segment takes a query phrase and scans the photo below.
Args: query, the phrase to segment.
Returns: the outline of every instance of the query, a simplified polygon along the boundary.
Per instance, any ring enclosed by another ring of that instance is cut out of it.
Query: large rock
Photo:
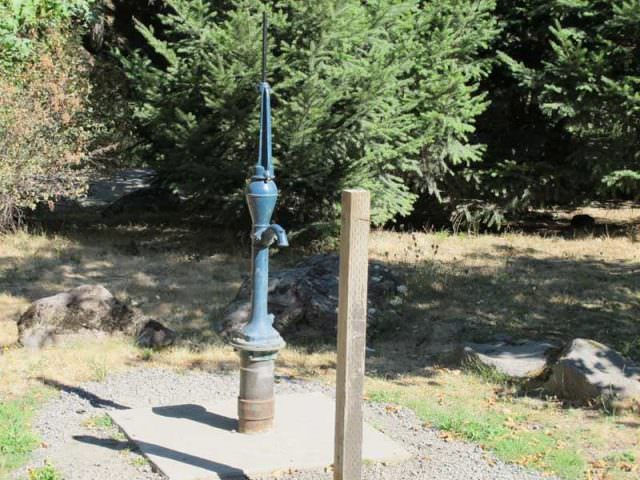
[[[550,362],[559,349],[556,344],[546,341],[507,341],[502,341],[484,344],[474,343],[467,343],[462,346],[461,355],[461,361],[468,364],[485,366],[493,369],[505,376],[518,379],[530,379],[538,376],[545,372]]]
[[[70,333],[90,330],[108,332],[122,331],[130,333],[134,327],[134,316],[132,311],[124,304],[120,302],[104,287],[100,285],[83,285],[68,291],[40,299],[32,303],[28,309],[18,321],[19,340],[22,345],[33,348],[39,348],[54,342],[57,336]]]
[[[572,341],[564,350],[557,362],[553,367],[551,374],[545,385],[547,391],[565,399],[580,401],[586,401],[598,398],[613,399],[640,399],[640,368],[609,347],[593,340],[577,338]]]
[[[269,311],[275,315],[275,326],[286,339],[299,338],[324,338],[336,336],[337,322],[339,258],[334,255],[316,255],[308,258],[293,268],[272,272],[269,279]],[[369,300],[368,322],[376,322],[384,311],[386,315],[392,314],[386,306],[400,304],[406,288],[400,284],[389,268],[377,262],[370,262],[369,269],[368,296]],[[247,323],[250,312],[250,282],[247,278],[243,283],[236,297],[226,308],[221,319],[216,325],[216,330],[223,335],[228,335],[234,331],[238,331]]]

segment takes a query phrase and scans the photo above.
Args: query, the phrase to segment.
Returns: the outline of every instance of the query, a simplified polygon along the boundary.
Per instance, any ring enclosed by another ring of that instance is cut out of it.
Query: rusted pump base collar
[[[274,355],[257,354],[253,352],[241,351],[240,384],[240,392],[238,400],[239,433],[258,433],[270,430],[273,424],[275,410],[274,387]]]

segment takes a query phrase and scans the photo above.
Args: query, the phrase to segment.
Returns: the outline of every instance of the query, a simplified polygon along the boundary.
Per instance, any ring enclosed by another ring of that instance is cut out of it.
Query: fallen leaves
[[[447,431],[443,431],[439,433],[440,440],[441,439],[446,442],[450,442],[455,440],[455,437],[453,433]]]
[[[545,456],[545,452],[538,452],[538,453],[526,455],[517,460],[516,463],[523,466],[527,466],[534,465],[539,463],[543,460]]]
[[[515,421],[513,417],[507,417],[503,424],[506,427],[512,430],[515,430],[519,428],[519,426],[517,422]]]
[[[638,464],[633,464],[629,462],[620,462],[616,464],[616,467],[620,470],[627,472],[634,472],[638,471],[639,467]]]
[[[385,410],[387,413],[394,414],[398,412],[399,412],[400,408],[399,406],[391,404],[387,404],[385,407]]]
[[[636,473],[640,471],[640,466],[637,462],[623,461],[608,461],[605,459],[598,459],[589,462],[589,468],[587,472],[587,480],[606,480],[614,478],[611,473],[612,471],[616,471],[628,473]],[[638,478],[638,476],[634,474],[633,478]]]

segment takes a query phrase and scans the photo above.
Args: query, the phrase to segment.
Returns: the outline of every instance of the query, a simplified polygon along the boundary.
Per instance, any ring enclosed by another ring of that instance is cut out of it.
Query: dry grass
[[[104,379],[107,374],[114,372],[134,363],[136,358],[136,351],[120,338],[115,337],[104,339],[84,339],[70,342],[64,345],[48,348],[35,352],[20,348],[6,349],[0,360],[2,379],[0,383],[0,399],[5,401],[15,399],[40,389],[49,382],[55,382],[66,385],[75,385],[83,381]]]
[[[505,458],[547,470],[573,472],[583,467],[582,477],[628,479],[637,478],[637,470],[626,471],[629,457],[640,458],[638,431],[640,420],[634,412],[612,415],[599,410],[568,408],[562,404],[522,397],[495,380],[436,366],[454,341],[486,339],[500,332],[520,337],[591,337],[611,345],[640,360],[640,244],[631,236],[544,236],[513,233],[474,236],[443,233],[414,233],[374,232],[371,238],[371,257],[388,264],[409,285],[409,294],[402,305],[394,307],[402,319],[377,325],[370,344],[376,351],[368,357],[368,392],[377,399],[410,405],[429,422],[458,435],[503,452]],[[35,352],[6,346],[0,356],[0,399],[21,398],[45,384],[74,385],[121,369],[144,365],[183,369],[236,369],[238,356],[213,333],[211,326],[223,306],[233,297],[248,266],[247,249],[197,231],[191,232],[178,228],[126,225],[109,228],[108,233],[99,225],[52,235],[20,233],[0,237],[0,345],[15,341],[15,321],[32,300],[87,282],[102,283],[121,299],[179,331],[183,343],[163,352],[140,351],[127,338],[81,340]],[[280,354],[279,374],[312,377],[331,382],[335,374],[335,353],[331,347],[291,346]],[[638,209],[610,212],[601,209],[590,214],[619,223],[637,217]],[[300,251],[275,257],[276,264],[295,260]],[[490,427],[509,434],[506,440],[489,435]],[[464,422],[475,415],[486,423],[470,422],[479,430],[469,429]],[[555,450],[566,454],[550,457]]]
[[[640,270],[640,244],[627,237],[584,237],[580,238],[542,237],[515,233],[473,236],[426,233],[404,234],[380,232],[372,238],[372,256],[395,266],[398,271],[406,275],[410,295],[403,312],[406,321],[396,335],[416,338],[416,344],[428,345],[441,341],[439,331],[457,332],[462,339],[484,340],[496,334],[509,334],[519,337],[557,337],[565,339],[581,336],[593,338],[614,346],[626,354],[640,360]]]
[[[17,398],[42,386],[43,382],[73,385],[89,380],[99,380],[102,375],[135,366],[163,366],[171,368],[216,370],[237,368],[238,358],[233,349],[223,344],[211,328],[220,311],[234,296],[248,267],[248,258],[228,252],[228,246],[216,247],[214,239],[194,252],[166,245],[174,241],[173,232],[164,232],[167,237],[160,239],[155,232],[135,227],[127,233],[116,235],[92,233],[87,237],[18,233],[0,236],[0,335],[0,373],[0,400]],[[156,318],[180,332],[181,345],[161,352],[144,352],[134,346],[130,339],[116,336],[106,339],[78,338],[68,343],[34,352],[12,346],[17,339],[16,321],[32,300],[71,288],[84,283],[102,283],[121,300],[127,302],[146,315]],[[307,375],[336,366],[333,352],[309,353],[292,347],[284,350],[278,358],[282,374]],[[207,247],[217,251],[202,253]]]
[[[0,237],[0,287],[4,292],[0,297],[0,321],[14,321],[32,300],[68,289],[84,283],[102,283],[118,298],[129,303],[143,313],[179,329],[184,337],[194,333],[201,340],[208,335],[212,314],[235,294],[240,284],[241,275],[247,268],[247,260],[227,253],[198,256],[178,250],[143,250],[135,241],[123,242],[121,237],[95,234],[81,240],[57,236],[34,235],[23,232]]]
[[[628,202],[615,205],[600,205],[596,204],[576,210],[558,210],[554,212],[558,218],[570,219],[573,215],[580,214],[586,214],[591,216],[595,219],[597,223],[605,224],[613,224],[636,225],[640,224],[640,205]]]

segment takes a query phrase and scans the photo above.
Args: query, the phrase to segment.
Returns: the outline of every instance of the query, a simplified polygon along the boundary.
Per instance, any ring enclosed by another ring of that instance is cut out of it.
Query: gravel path
[[[58,385],[60,395],[46,404],[35,419],[34,426],[43,443],[29,462],[30,467],[42,466],[46,458],[64,474],[65,480],[158,480],[162,479],[115,427],[91,425],[106,412],[115,409],[183,403],[208,403],[212,401],[237,396],[237,373],[229,374],[199,372],[179,373],[170,370],[143,368],[112,376],[105,381],[88,383],[77,388]],[[413,456],[412,460],[396,465],[366,464],[364,478],[368,480],[395,480],[414,479],[447,480],[529,480],[549,478],[497,460],[476,446],[460,442],[441,440],[437,431],[423,428],[421,421],[410,411],[405,409],[386,409],[384,405],[366,404],[365,417],[367,421],[404,446]],[[329,387],[314,383],[281,378],[277,386],[278,393],[290,393],[318,391],[334,395]],[[313,472],[296,472],[277,478],[289,480],[331,480],[331,472]],[[16,478],[25,477],[26,467],[16,473]]]

